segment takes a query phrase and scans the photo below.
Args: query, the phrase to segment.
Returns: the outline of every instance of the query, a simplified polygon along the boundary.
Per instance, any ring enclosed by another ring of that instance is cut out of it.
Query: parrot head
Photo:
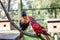
[[[21,14],[22,17],[27,16],[26,13],[26,12],[27,11],[23,10],[22,9]]]
[[[31,16],[29,16],[29,19],[33,21],[35,19]]]
[[[31,16],[29,16],[30,22],[32,23],[36,23],[36,20]]]

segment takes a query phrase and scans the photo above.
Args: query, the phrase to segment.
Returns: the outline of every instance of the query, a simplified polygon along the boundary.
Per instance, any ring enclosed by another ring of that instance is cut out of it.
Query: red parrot
[[[41,35],[41,34],[45,34],[44,35],[46,39],[46,40],[50,40],[48,36],[49,35],[50,36],[47,32],[45,28],[38,23],[36,21],[32,16],[29,16],[30,22],[31,25],[36,34],[43,40],[45,40]]]
[[[25,31],[29,25],[29,19],[27,15],[26,14],[25,10],[23,10],[21,11],[21,15],[20,24],[19,22],[20,28],[24,31]],[[20,33],[20,38],[24,37],[23,36],[23,33]]]

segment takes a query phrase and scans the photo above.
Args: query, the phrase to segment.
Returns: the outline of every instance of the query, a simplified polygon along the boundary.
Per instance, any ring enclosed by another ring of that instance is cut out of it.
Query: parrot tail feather
[[[40,37],[41,40],[46,40],[40,35],[37,36]]]
[[[45,35],[46,40],[50,40],[51,39],[47,36],[49,35]]]

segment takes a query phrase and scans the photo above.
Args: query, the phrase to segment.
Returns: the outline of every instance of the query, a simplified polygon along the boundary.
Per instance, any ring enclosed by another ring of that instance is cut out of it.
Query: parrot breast
[[[32,24],[32,27],[36,34],[41,34],[42,32],[41,27],[40,29],[38,24]]]

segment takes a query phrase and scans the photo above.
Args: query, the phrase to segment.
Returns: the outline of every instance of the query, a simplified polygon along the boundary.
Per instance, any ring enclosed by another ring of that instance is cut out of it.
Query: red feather
[[[38,23],[37,23],[33,17],[31,16],[29,16],[30,22],[31,25],[36,34],[42,34],[47,31],[46,30],[46,29]],[[49,39],[48,35],[45,35],[46,39],[48,40]]]

